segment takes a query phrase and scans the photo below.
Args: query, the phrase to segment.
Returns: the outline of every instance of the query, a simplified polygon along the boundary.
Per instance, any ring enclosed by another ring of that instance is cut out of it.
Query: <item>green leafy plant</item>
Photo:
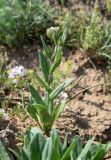
[[[66,29],[65,29],[63,34],[59,37],[59,28],[57,27],[53,28],[52,26],[51,28],[47,30],[47,34],[50,39],[53,40],[55,45],[53,50],[49,49],[42,37],[42,41],[44,49],[42,52],[39,52],[39,56],[41,71],[42,69],[43,76],[42,78],[37,74],[34,72],[34,76],[36,79],[45,90],[43,98],[40,94],[38,90],[37,91],[33,85],[31,85],[29,86],[30,92],[31,93],[30,104],[28,108],[28,111],[33,118],[37,121],[41,129],[42,128],[47,136],[49,134],[53,124],[63,110],[67,101],[68,100],[61,100],[58,105],[56,102],[60,93],[64,91],[66,87],[72,83],[73,82],[73,78],[70,78],[55,88],[53,84],[54,80],[54,72],[56,69],[60,64],[62,56],[62,47],[65,41],[66,37]]]
[[[52,15],[52,9],[50,8],[48,3],[46,3],[42,0],[27,0],[23,1],[19,0],[12,0],[14,1],[8,0],[1,0],[0,3],[0,43],[5,44],[6,44],[9,46],[19,46],[25,42],[34,38],[37,38],[38,34],[42,31],[43,33],[47,27],[51,25],[54,13]]]
[[[99,9],[98,11],[98,6],[96,3],[92,14],[90,23],[85,29],[85,33],[83,41],[83,47],[85,51],[90,52],[94,52],[98,50],[98,47],[100,47],[100,40],[101,40],[99,36],[100,34],[101,36],[101,28],[99,24],[98,24],[100,20]]]
[[[27,133],[24,139],[24,145],[19,154],[16,152],[12,150],[11,150],[13,154],[17,159],[18,160],[61,160],[102,160],[111,147],[111,143],[103,144],[93,144],[93,140],[95,139],[91,138],[90,140],[88,140],[85,146],[83,145],[79,136],[75,136],[75,137],[70,144],[68,144],[67,135],[62,143],[62,141],[58,133],[54,128],[52,131],[50,137],[46,138],[44,136],[41,130],[37,128],[33,128],[29,131],[27,131]],[[0,142],[0,160],[11,160],[3,145]]]
[[[82,18],[80,15],[75,12],[72,12],[68,10],[65,10],[65,11],[60,14],[62,15],[59,15],[57,20],[56,23],[60,26],[61,30],[62,33],[64,29],[67,25],[67,37],[65,45],[66,46],[73,48],[77,48],[76,49],[80,47],[81,45],[81,37],[84,27],[83,20],[81,19],[84,19],[85,22],[85,18]]]
[[[0,160],[11,160],[9,154],[4,146],[1,142],[0,140]]]
[[[101,58],[107,59],[109,62],[111,59],[111,28],[110,30],[111,26],[111,23],[107,21],[102,24],[100,24],[100,21],[102,21],[102,19],[99,13],[99,11],[97,3],[95,3],[95,5],[92,15],[90,23],[86,28],[85,26],[85,31],[84,33],[86,34],[83,34],[82,45],[83,48],[86,53],[93,57],[98,58],[98,57]]]

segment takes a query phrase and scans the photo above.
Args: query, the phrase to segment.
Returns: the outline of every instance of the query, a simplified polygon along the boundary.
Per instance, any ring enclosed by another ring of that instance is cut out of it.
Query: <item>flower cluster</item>
[[[27,70],[22,66],[17,66],[12,69],[11,70],[9,74],[9,78],[14,80],[12,81],[15,83],[19,82],[18,81],[17,78],[20,78],[25,76],[27,72]]]
[[[46,32],[48,38],[53,39],[53,41],[56,36],[57,38],[60,28],[58,27],[50,27],[52,28],[48,28]]]

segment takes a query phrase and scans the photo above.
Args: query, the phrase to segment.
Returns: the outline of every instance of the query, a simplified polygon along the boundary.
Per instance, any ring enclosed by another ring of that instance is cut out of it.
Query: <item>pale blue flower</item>
[[[22,78],[20,77],[24,77],[27,73],[27,70],[22,66],[16,66],[12,69],[11,70],[9,74],[9,78],[12,79],[13,82],[16,83],[18,82],[17,77]]]

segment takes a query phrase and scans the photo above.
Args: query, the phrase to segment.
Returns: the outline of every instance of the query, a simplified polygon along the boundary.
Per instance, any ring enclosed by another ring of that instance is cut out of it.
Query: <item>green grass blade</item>
[[[75,137],[69,147],[63,155],[61,159],[62,160],[68,160],[68,159],[70,156],[71,151],[72,151],[76,148],[78,139],[79,138]]]
[[[77,160],[81,160],[85,158],[86,157],[89,150],[93,142],[94,138],[93,138],[89,140],[88,141],[87,143],[80,154],[77,159]]]
[[[10,149],[10,150],[17,159],[18,160],[22,160],[21,156],[16,152],[14,150]]]
[[[54,108],[52,115],[53,122],[56,121],[59,116],[63,111],[65,106],[66,101],[64,100],[65,101],[61,101],[63,102],[59,104],[59,105]]]
[[[68,79],[54,90],[50,95],[50,101],[52,101],[63,91],[64,91],[65,88],[73,82],[73,78],[70,78]]]
[[[0,160],[11,160],[8,153],[5,148],[1,141],[0,142]]]

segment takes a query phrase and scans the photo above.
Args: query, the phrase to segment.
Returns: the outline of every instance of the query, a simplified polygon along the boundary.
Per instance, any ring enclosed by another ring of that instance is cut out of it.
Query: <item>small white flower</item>
[[[25,76],[27,71],[23,66],[19,66],[18,69],[18,71],[17,72],[20,77],[21,77]]]
[[[9,74],[9,78],[13,79],[13,82],[16,83],[18,82],[17,77],[18,75],[18,77],[22,77],[26,75],[27,71],[23,66],[16,66],[12,69],[11,70]]]
[[[60,99],[67,99],[68,98],[68,94],[65,92],[61,92],[60,97]]]

